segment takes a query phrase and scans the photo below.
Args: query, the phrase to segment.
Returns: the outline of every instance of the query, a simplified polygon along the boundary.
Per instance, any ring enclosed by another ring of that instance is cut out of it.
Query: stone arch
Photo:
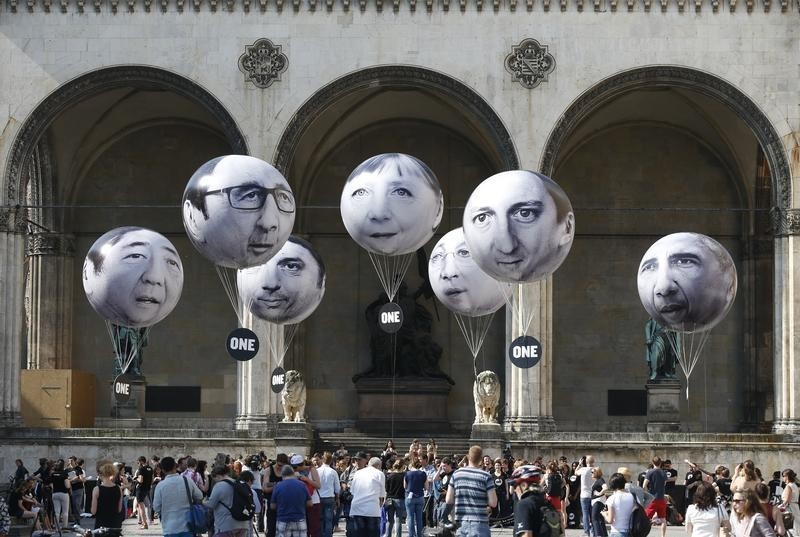
[[[62,112],[75,103],[110,89],[122,86],[150,87],[170,91],[194,101],[207,110],[218,120],[219,125],[234,153],[247,155],[248,147],[244,137],[232,116],[219,100],[196,82],[167,70],[148,66],[128,65],[101,69],[84,74],[63,84],[44,99],[25,120],[11,148],[6,174],[7,185],[6,196],[9,203],[19,203],[24,195],[25,179],[25,164],[53,120]]]
[[[483,97],[463,83],[452,77],[442,73],[416,66],[392,65],[366,68],[346,75],[328,84],[318,91],[299,108],[286,128],[277,146],[273,160],[278,169],[286,173],[292,161],[295,148],[314,119],[348,93],[361,88],[378,86],[391,87],[412,87],[432,91],[451,99],[466,111],[482,128],[492,144],[494,150],[498,155],[504,169],[510,170],[519,168],[519,159],[510,134],[501,119]]]
[[[717,76],[693,68],[674,66],[649,66],[621,72],[601,81],[579,96],[567,109],[554,126],[548,138],[540,165],[541,172],[551,176],[558,160],[560,148],[570,137],[572,133],[588,116],[608,102],[624,93],[645,87],[670,86],[691,89],[722,102],[736,113],[751,130],[763,151],[772,173],[773,189],[773,202],[778,209],[785,210],[791,208],[791,170],[784,146],[778,133],[766,115],[750,97],[733,85]]]

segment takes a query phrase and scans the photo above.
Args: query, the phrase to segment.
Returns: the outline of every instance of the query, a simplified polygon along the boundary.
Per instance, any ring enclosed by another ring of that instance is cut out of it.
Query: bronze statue
[[[649,369],[649,380],[653,381],[666,380],[671,380],[676,378],[676,368],[677,356],[672,344],[668,339],[667,331],[652,318],[645,324],[645,331],[646,359]],[[679,349],[681,341],[681,334],[676,332],[672,334],[673,341]]]
[[[112,332],[114,340],[114,346],[117,357],[114,368],[114,377],[127,372],[131,377],[139,378],[143,377],[142,371],[143,349],[148,343],[148,328],[132,328],[120,325],[112,324]],[[123,368],[129,359],[132,359],[127,369],[123,372]]]

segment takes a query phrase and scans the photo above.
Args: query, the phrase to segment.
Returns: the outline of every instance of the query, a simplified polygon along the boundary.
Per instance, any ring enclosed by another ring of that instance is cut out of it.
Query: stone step
[[[342,442],[351,455],[359,451],[363,451],[378,455],[383,451],[385,444],[389,440],[388,436],[376,435],[358,432],[344,432],[340,433],[320,433],[316,448],[320,451],[335,451]],[[451,456],[455,454],[461,455],[465,454],[471,444],[469,438],[465,435],[449,435],[434,436],[437,446],[437,453],[441,456]],[[414,439],[418,439],[424,447],[430,437],[397,436],[392,439],[396,450],[400,453],[406,452]]]

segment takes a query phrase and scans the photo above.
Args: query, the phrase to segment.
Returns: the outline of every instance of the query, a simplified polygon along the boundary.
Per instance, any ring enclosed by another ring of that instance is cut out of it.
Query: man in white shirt
[[[576,469],[576,473],[580,478],[580,500],[582,513],[583,527],[583,534],[588,537],[591,532],[591,490],[593,482],[592,475],[595,460],[592,454],[582,457],[580,466]]]
[[[321,505],[322,527],[322,537],[332,537],[333,529],[333,523],[335,512],[338,506],[338,500],[341,486],[338,473],[330,466],[332,459],[332,453],[326,452],[320,457],[312,457],[312,463],[316,465],[321,484],[319,491]]]
[[[356,457],[359,468],[355,473],[350,486],[350,490],[353,496],[350,509],[350,515],[348,520],[347,537],[380,537],[380,524],[381,508],[385,495],[385,475],[380,469],[382,465],[379,458],[373,457],[365,467],[366,453],[359,452]]]

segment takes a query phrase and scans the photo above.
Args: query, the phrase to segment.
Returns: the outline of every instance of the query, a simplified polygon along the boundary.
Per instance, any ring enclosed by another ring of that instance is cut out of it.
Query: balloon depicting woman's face
[[[295,202],[292,191],[283,175],[271,165],[254,157],[239,155],[230,155],[213,159],[199,168],[190,179],[185,190],[183,200],[183,222],[190,240],[200,253],[217,265],[232,268],[244,268],[263,264],[281,248],[292,231],[295,215]]]
[[[348,178],[342,193],[340,206],[343,222],[348,232],[357,243],[370,252],[386,255],[399,255],[413,252],[425,244],[432,237],[442,218],[443,198],[438,180],[430,169],[416,158],[401,153],[391,153],[373,156],[357,167]]]
[[[510,287],[506,284],[498,282],[482,271],[473,260],[463,234],[463,228],[458,228],[449,232],[441,238],[432,251],[429,263],[429,278],[434,292],[441,302],[451,311],[470,317],[485,315],[497,311],[506,301],[500,286]]]
[[[709,330],[723,319],[732,305],[737,289],[737,272],[731,256],[721,244],[707,236],[695,233],[676,233],[661,238],[648,249],[639,266],[637,285],[640,298],[648,314],[660,324],[672,330],[683,332],[692,332]]]
[[[486,273],[498,280],[511,283],[531,282],[544,278],[556,270],[566,258],[573,242],[575,222],[571,204],[565,193],[555,182],[543,175],[525,170],[515,170],[496,174],[483,181],[472,193],[465,208],[463,220],[464,234],[475,262]]]
[[[161,235],[151,230],[135,227],[127,227],[114,229],[100,237],[90,249],[84,263],[82,276],[85,293],[92,307],[105,319],[115,324],[136,328],[151,326],[164,318],[173,310],[181,295],[184,276],[180,257],[171,242]]]

